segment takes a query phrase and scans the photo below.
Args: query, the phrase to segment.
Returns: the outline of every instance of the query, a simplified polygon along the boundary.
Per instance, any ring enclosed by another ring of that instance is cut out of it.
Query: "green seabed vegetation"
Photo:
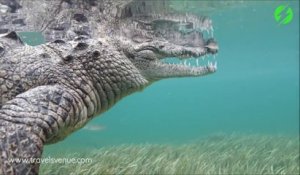
[[[92,174],[96,175],[101,174],[286,174],[288,175],[299,174],[299,137],[274,136],[260,135],[221,135],[223,134],[209,137],[190,143],[181,145],[153,144],[142,144],[122,145],[109,147],[105,147],[87,152],[54,156],[51,157],[64,158],[80,157],[92,159],[92,163],[72,164],[42,164],[40,170],[40,174]],[[50,155],[43,155],[46,157]]]

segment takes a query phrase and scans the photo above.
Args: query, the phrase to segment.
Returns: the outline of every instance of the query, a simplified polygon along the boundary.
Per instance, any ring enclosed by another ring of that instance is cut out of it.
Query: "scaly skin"
[[[154,12],[146,9],[152,9],[156,5],[145,1],[134,1],[130,2],[122,1],[104,1],[100,3],[93,1],[51,1],[14,1],[9,5],[7,0],[0,0],[2,10],[6,20],[11,15],[22,16],[14,12],[23,13],[25,26],[15,25],[3,20],[8,31],[0,35],[0,151],[0,174],[38,174],[39,164],[33,159],[41,157],[44,144],[56,143],[82,127],[94,117],[106,111],[122,98],[134,92],[139,91],[156,81],[166,78],[176,77],[199,76],[207,75],[216,71],[216,66],[210,63],[206,66],[169,65],[160,61],[167,57],[176,57],[183,60],[189,57],[216,53],[219,48],[213,39],[205,40],[202,36],[202,31],[211,29],[210,19],[192,16],[172,15],[162,14],[153,16]],[[24,45],[18,36],[14,31],[23,31],[32,29],[43,32],[47,40],[46,44],[33,47]],[[30,15],[28,9],[29,5],[36,5],[50,9],[49,15],[42,17],[46,22],[39,27]],[[183,25],[193,25],[192,30],[185,33],[178,29],[183,20],[190,22]],[[19,162],[9,162],[14,158],[27,158],[31,163]],[[70,25],[60,25],[65,22],[70,22]],[[42,6],[41,3],[48,3],[48,6]],[[83,29],[85,26],[92,30]],[[12,7],[19,7],[14,11]]]

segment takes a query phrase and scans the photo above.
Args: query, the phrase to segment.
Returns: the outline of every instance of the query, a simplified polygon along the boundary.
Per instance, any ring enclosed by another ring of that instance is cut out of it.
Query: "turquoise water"
[[[42,33],[38,32],[19,32],[18,35],[19,35],[21,40],[27,44],[31,46],[34,46],[39,45],[45,43],[45,41],[43,37]]]
[[[193,78],[170,79],[161,81],[154,84],[142,91],[129,96],[122,100],[106,113],[94,119],[89,125],[100,126],[104,129],[94,131],[83,129],[73,134],[60,143],[46,147],[45,152],[55,152],[59,150],[66,150],[70,151],[77,149],[81,150],[119,144],[130,143],[186,143],[192,140],[218,133],[268,134],[294,136],[299,134],[299,1],[284,1],[290,5],[294,11],[294,19],[289,25],[280,25],[274,20],[273,13],[276,7],[284,2],[282,1],[277,2],[269,1],[252,1],[218,9],[214,9],[204,12],[212,18],[214,25],[214,36],[218,41],[220,49],[217,57],[218,63],[218,71],[214,74],[205,77]],[[188,9],[200,14],[202,12],[195,7]]]

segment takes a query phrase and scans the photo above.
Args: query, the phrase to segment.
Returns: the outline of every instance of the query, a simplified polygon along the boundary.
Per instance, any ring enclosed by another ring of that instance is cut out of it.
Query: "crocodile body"
[[[38,174],[39,164],[33,160],[41,157],[44,145],[58,142],[82,127],[94,117],[106,111],[122,98],[134,92],[140,91],[154,82],[165,78],[207,75],[216,71],[216,64],[210,63],[204,66],[192,66],[177,64],[168,64],[160,61],[167,57],[176,57],[182,60],[192,57],[197,57],[216,53],[218,49],[216,42],[212,39],[204,40],[201,31],[211,29],[211,21],[206,18],[198,18],[194,16],[167,14],[153,15],[156,3],[145,1],[91,1],[68,1],[64,0],[58,1],[16,0],[12,1],[0,0],[1,23],[0,30],[0,65],[0,174]],[[15,31],[25,31],[28,30],[41,31],[45,36],[48,43],[34,47],[24,44],[20,39]],[[29,12],[29,5],[41,6],[41,12],[48,12],[35,17]],[[33,161],[29,163],[10,162],[13,158],[28,159]],[[178,31],[185,19],[184,27],[192,30]],[[164,5],[165,12],[170,10]],[[42,18],[37,21],[33,18]],[[13,23],[12,19],[19,21]]]

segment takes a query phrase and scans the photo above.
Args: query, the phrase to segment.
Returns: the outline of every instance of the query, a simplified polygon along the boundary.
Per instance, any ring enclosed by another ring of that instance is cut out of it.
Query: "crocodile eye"
[[[193,29],[193,23],[187,22],[185,23],[179,23],[178,26],[178,30],[181,31],[186,32],[184,31],[189,31]]]
[[[132,37],[132,40],[137,43],[149,42],[153,40],[152,39],[147,37],[136,35]]]

